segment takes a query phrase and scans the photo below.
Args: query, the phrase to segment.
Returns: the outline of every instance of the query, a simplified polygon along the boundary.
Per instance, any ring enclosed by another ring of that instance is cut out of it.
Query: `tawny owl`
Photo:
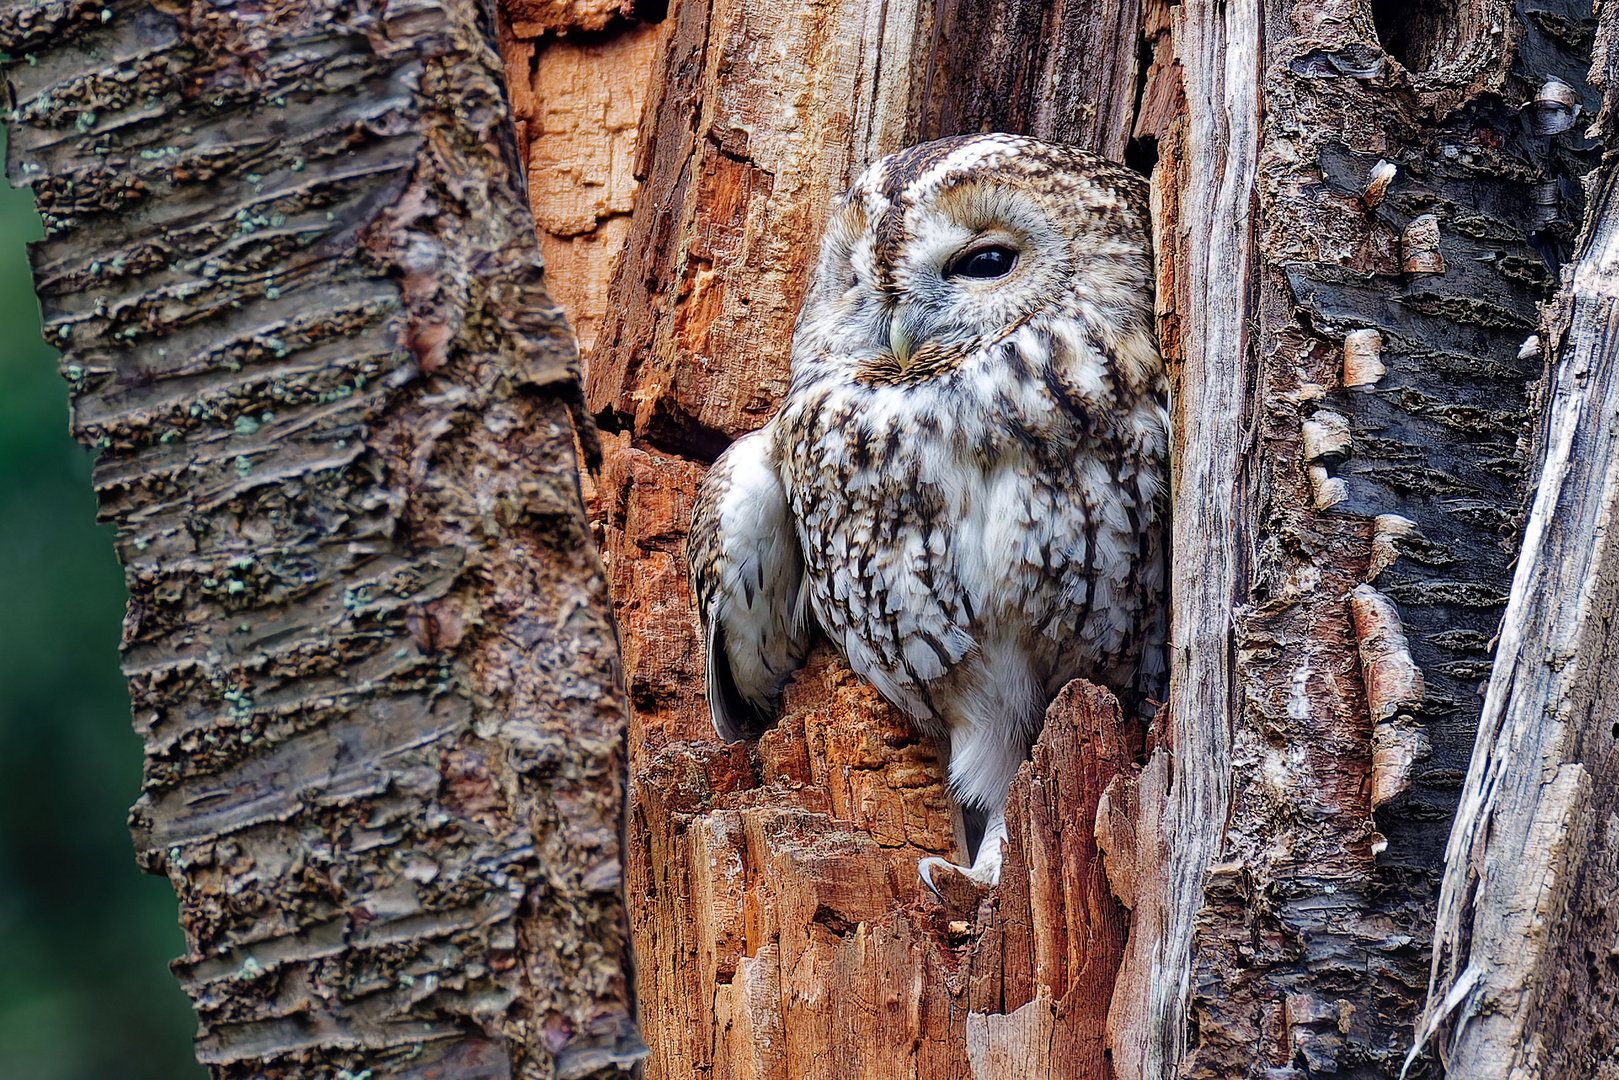
[[[792,340],[790,387],[778,414],[760,430],[738,439],[720,456],[698,490],[687,555],[706,649],[707,692],[715,729],[725,739],[738,739],[772,719],[785,683],[820,632],[886,698],[935,738],[949,739],[949,784],[965,815],[984,831],[967,876],[988,884],[999,879],[1007,788],[1040,728],[1045,707],[1067,680],[1084,676],[1129,697],[1162,675],[1167,438],[1166,384],[1156,343],[1146,184],[1137,174],[1087,153],[1006,134],[950,138],[900,151],[873,164],[833,209]]]

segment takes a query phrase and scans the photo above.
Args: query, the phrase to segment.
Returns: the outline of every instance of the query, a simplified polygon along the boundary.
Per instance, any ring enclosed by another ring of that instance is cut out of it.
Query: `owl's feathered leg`
[[[932,874],[946,867],[981,885],[992,886],[999,882],[1003,856],[1003,844],[1007,837],[1005,805],[1010,784],[1028,753],[1028,740],[1020,725],[962,725],[952,729],[951,737],[950,785],[963,809],[981,811],[985,817],[984,833],[971,864],[963,867],[940,857],[928,857],[919,862],[919,875],[924,884],[937,893]]]

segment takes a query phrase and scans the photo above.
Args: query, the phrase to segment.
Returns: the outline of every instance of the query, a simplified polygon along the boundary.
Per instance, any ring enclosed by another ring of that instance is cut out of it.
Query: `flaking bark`
[[[1487,4],[1426,38],[1410,11],[1313,4],[1267,14],[1267,33],[1255,275],[1255,447],[1244,475],[1249,572],[1235,630],[1242,707],[1232,716],[1232,803],[1194,954],[1192,1075],[1231,1077],[1284,1066],[1294,1075],[1389,1076],[1401,1071],[1423,994],[1441,857],[1482,704],[1479,693],[1507,592],[1540,356],[1526,348],[1580,215],[1578,178],[1593,164],[1592,146],[1571,125],[1552,126],[1533,103],[1550,77],[1581,83],[1580,6]],[[1380,161],[1395,169],[1387,187],[1372,187]]]
[[[174,967],[199,1012],[198,1055],[218,1077],[603,1077],[625,1074],[644,1052],[634,1023],[619,885],[623,708],[612,619],[580,502],[571,407],[580,400],[574,343],[543,285],[488,12],[464,0],[255,4],[46,1],[10,4],[0,17],[11,107],[9,178],[33,186],[47,234],[31,251],[48,335],[62,348],[76,435],[102,450],[94,475],[102,517],[114,525],[131,595],[123,648],[147,770],[132,824],[142,863],[175,885],[188,951]]]
[[[1619,971],[1614,946],[1619,934],[1619,739],[1619,704],[1612,681],[1619,644],[1612,627],[1619,601],[1611,521],[1619,475],[1615,452],[1619,406],[1619,187],[1611,157],[1589,178],[1590,201],[1578,250],[1563,275],[1563,290],[1542,319],[1547,368],[1535,459],[1537,480],[1488,689],[1482,721],[1451,842],[1436,920],[1436,947],[1420,1045],[1438,1055],[1450,1075],[1487,1079],[1526,1076],[1601,1077],[1619,1075]],[[1590,80],[1607,98],[1591,133],[1614,146],[1610,100],[1617,86],[1602,54],[1613,50],[1619,15],[1612,3],[1601,5],[1600,42]]]

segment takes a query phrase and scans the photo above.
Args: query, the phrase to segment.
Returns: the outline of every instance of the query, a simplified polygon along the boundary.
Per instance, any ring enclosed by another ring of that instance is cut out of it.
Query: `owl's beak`
[[[903,308],[894,312],[889,325],[889,342],[891,350],[902,371],[907,367],[911,357],[912,343],[910,336],[904,324],[904,312]]]

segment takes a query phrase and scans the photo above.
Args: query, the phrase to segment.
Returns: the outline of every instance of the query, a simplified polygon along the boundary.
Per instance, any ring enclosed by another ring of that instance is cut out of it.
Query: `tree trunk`
[[[586,402],[606,431],[607,463],[591,504],[624,635],[631,705],[628,888],[653,1076],[1396,1076],[1424,1003],[1444,844],[1464,781],[1511,574],[1542,358],[1530,338],[1572,247],[1596,146],[1580,136],[1593,21],[1579,3],[1124,3],[759,6],[680,0],[603,24],[588,82],[645,88],[628,225],[623,174],[558,179],[558,163],[603,160],[602,136],[583,127],[528,152],[536,216],[606,186],[613,208],[590,223],[625,239],[568,288],[593,297]],[[1012,798],[1006,880],[990,896],[934,904],[914,888],[914,860],[956,843],[933,751],[832,656],[820,653],[791,689],[780,726],[749,747],[720,746],[708,728],[681,553],[692,491],[707,462],[733,438],[764,423],[785,387],[790,326],[828,201],[877,155],[924,138],[985,128],[1020,131],[1097,148],[1153,172],[1161,341],[1175,380],[1174,675],[1167,715],[1138,747],[1088,688],[1066,693]],[[531,126],[550,123],[545,59],[572,39],[545,31],[531,47],[514,12],[514,50],[534,48],[533,99]],[[1574,956],[1604,916],[1589,898],[1584,923],[1546,955]],[[1594,859],[1578,889],[1592,899],[1616,872]],[[1576,750],[1593,777],[1613,775],[1596,750]],[[658,37],[655,58],[620,43]],[[1419,1054],[1412,1076],[1442,1070]]]
[[[627,997],[636,992],[652,1045],[649,1077],[1390,1077],[1406,1063],[1416,1024],[1457,1075],[1589,1076],[1619,1069],[1610,1017],[1615,767],[1603,670],[1613,586],[1606,553],[1610,188],[1578,126],[1594,23],[1570,0],[1340,0],[727,3],[507,0],[500,37],[468,0],[308,6],[31,0],[0,12],[13,103],[10,176],[35,187],[48,230],[34,257],[45,314],[75,393],[75,429],[105,450],[95,481],[131,579],[126,657],[149,769],[133,822],[144,862],[176,883],[190,950],[176,967],[200,1009],[199,1053],[222,1076],[572,1077],[620,1074],[642,1056]],[[779,727],[750,746],[722,746],[709,732],[681,554],[693,487],[719,448],[765,421],[784,388],[791,323],[828,202],[873,158],[918,139],[988,128],[1099,148],[1153,173],[1161,341],[1175,384],[1173,671],[1167,712],[1142,734],[1100,688],[1069,686],[1010,796],[1003,884],[936,903],[916,888],[916,859],[960,846],[934,748],[825,650],[796,679]],[[541,283],[515,161],[523,161],[542,248],[588,351],[582,394],[570,335]],[[616,599],[630,711],[627,805],[618,802],[622,706],[603,578]],[[1526,387],[1541,371],[1540,314],[1569,258],[1568,291],[1541,328],[1550,377],[1538,415]],[[575,449],[597,449],[582,403],[603,427],[604,464],[580,503]],[[1530,461],[1542,479],[1510,574]],[[639,961],[632,987],[622,956],[626,913]],[[505,63],[518,159],[495,69]],[[1443,1074],[1419,1046],[1410,1074]],[[1441,896],[1441,854],[1462,805]],[[629,829],[619,903],[620,809]]]
[[[625,1075],[644,1053],[633,1018],[620,881],[623,704],[614,631],[578,488],[573,420],[580,398],[574,341],[542,282],[487,12],[468,0],[305,4],[27,0],[0,13],[12,113],[8,176],[33,187],[47,232],[31,253],[48,334],[62,349],[76,435],[102,449],[94,481],[130,584],[124,660],[147,757],[144,791],[130,818],[143,865],[174,883],[189,950],[174,966],[199,1011],[198,1055],[218,1077],[601,1077]]]

